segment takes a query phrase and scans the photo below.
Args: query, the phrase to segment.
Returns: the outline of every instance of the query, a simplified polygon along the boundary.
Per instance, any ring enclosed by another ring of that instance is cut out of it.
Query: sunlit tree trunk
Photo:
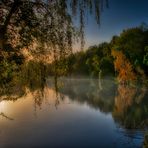
[[[99,73],[99,89],[102,90],[102,85],[101,80],[102,70],[100,70]]]

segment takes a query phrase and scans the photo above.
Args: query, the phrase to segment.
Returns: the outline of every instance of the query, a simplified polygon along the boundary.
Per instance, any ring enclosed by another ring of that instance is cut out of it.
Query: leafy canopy
[[[100,17],[100,11],[104,5],[108,5],[108,0],[1,0],[0,3],[0,49],[4,50],[9,49],[20,49],[24,47],[31,49],[36,49],[32,51],[39,53],[53,49],[59,54],[68,52],[72,50],[72,45],[76,39],[81,41],[82,48],[84,44],[84,27],[86,14],[91,13],[95,16],[97,23],[99,23]],[[78,26],[74,18],[75,15],[79,20]]]

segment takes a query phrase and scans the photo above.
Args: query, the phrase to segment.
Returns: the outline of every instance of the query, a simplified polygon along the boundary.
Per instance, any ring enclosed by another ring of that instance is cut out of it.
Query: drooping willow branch
[[[46,0],[48,1],[40,0],[3,0],[0,3],[0,30],[1,34],[0,41],[1,39],[0,45],[1,43],[0,47],[2,50],[6,47],[3,45],[7,44],[11,45],[14,49],[20,49],[24,47],[29,47],[32,45],[33,52],[38,53],[43,52],[47,50],[51,50],[53,46],[59,52],[66,52],[72,49],[72,45],[75,39],[81,40],[81,45],[84,46],[84,37],[85,17],[88,13],[88,12],[93,14],[98,24],[100,21],[100,13],[101,9],[104,5],[108,5],[108,0]],[[79,25],[74,25],[76,24],[73,18],[75,16],[79,18]],[[37,45],[35,46],[35,42]]]

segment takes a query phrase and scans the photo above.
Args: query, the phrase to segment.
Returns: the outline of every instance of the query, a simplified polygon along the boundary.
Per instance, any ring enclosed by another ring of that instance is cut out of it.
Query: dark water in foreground
[[[15,93],[10,96],[4,95],[0,97],[0,148],[14,147],[19,148],[44,148],[48,147],[55,148],[99,148],[117,147],[122,148],[131,148],[142,147],[144,134],[148,126],[148,91],[146,88],[142,87],[117,86],[112,80],[102,80],[102,85],[100,86],[97,79],[65,79],[59,81],[56,88],[52,80],[48,78],[46,86],[41,89],[37,88],[32,90],[26,87],[23,88],[24,93],[18,97],[18,91],[23,91],[18,89],[15,90],[16,94]]]

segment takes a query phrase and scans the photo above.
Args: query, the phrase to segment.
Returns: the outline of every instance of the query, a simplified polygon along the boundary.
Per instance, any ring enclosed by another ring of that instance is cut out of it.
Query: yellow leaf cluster
[[[136,79],[136,74],[134,73],[132,64],[130,62],[123,53],[122,51],[112,50],[112,55],[114,58],[115,59],[114,62],[115,71],[118,72],[118,77],[117,77],[119,81],[119,82],[124,83],[131,81],[137,80]]]

